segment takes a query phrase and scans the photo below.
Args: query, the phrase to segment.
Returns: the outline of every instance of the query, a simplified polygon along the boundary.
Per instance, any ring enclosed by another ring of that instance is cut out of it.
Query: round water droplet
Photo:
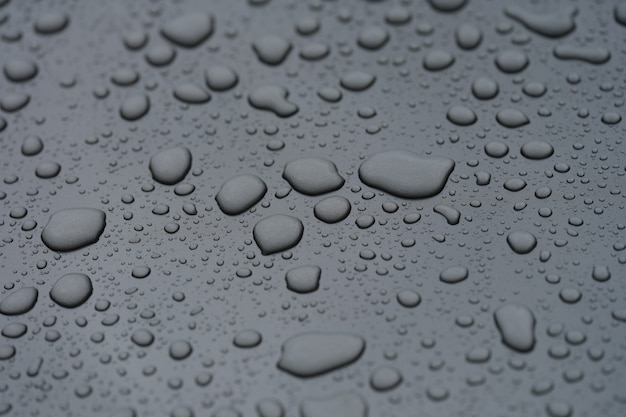
[[[351,204],[345,197],[334,196],[324,199],[314,205],[314,214],[316,218],[326,223],[333,224],[343,220],[351,213]]]
[[[455,59],[453,55],[447,51],[443,50],[433,50],[428,53],[424,58],[423,63],[424,68],[430,71],[437,71],[445,69],[449,67],[454,63]]]
[[[154,155],[150,160],[149,165],[149,169],[154,180],[165,185],[173,185],[183,180],[191,168],[192,158],[191,153],[186,147],[174,147],[162,151]]]
[[[120,108],[120,115],[125,119],[129,121],[134,121],[139,119],[145,115],[149,111],[150,107],[150,101],[147,95],[143,94],[136,94],[125,99],[122,104]]]
[[[265,218],[258,222],[254,227],[253,232],[253,236],[263,255],[268,255],[287,250],[298,244],[302,237],[304,230],[302,222],[298,219],[287,215],[277,214]]]
[[[211,90],[218,91],[225,91],[234,87],[238,82],[239,78],[236,72],[230,68],[223,66],[212,66],[205,71],[205,80],[207,85]]]
[[[378,368],[371,374],[370,379],[370,384],[374,390],[379,391],[387,391],[392,389],[398,386],[402,381],[402,376],[401,372],[397,369],[393,367],[389,366],[383,366]]]
[[[473,124],[477,122],[477,117],[474,111],[466,106],[460,105],[455,105],[450,107],[447,113],[447,119],[451,122],[460,126],[468,126]]]
[[[523,52],[516,50],[505,50],[497,56],[495,61],[496,65],[502,72],[507,73],[517,73],[522,71],[528,66],[529,62],[527,55]]]
[[[529,232],[523,231],[516,231],[511,233],[507,237],[507,242],[513,251],[519,254],[526,254],[531,252],[535,248],[537,244],[537,240],[535,236]]]
[[[554,152],[554,148],[548,143],[544,141],[537,140],[533,140],[523,144],[521,148],[521,153],[525,158],[536,160],[545,159],[551,156]]]

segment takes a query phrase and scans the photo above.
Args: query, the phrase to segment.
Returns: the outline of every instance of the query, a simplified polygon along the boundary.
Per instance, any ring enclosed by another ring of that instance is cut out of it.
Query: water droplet
[[[519,254],[526,254],[531,252],[535,248],[537,244],[537,240],[535,236],[529,232],[523,231],[515,231],[508,234],[507,238],[507,242],[513,251]]]
[[[521,153],[525,158],[536,160],[545,159],[551,156],[554,152],[554,148],[548,143],[544,141],[537,140],[533,140],[523,144],[521,148]]]
[[[320,201],[314,205],[314,214],[316,218],[326,223],[333,224],[343,220],[351,213],[351,204],[346,198],[338,196],[333,196]]]
[[[530,122],[527,116],[519,110],[515,109],[504,109],[497,112],[496,119],[502,126],[510,128],[515,128],[520,127],[529,123]]]
[[[150,100],[146,94],[136,94],[125,99],[122,104],[120,108],[120,115],[125,119],[129,121],[134,121],[139,119],[145,115],[149,111],[150,107]]]
[[[183,340],[179,340],[171,343],[169,347],[169,353],[171,358],[177,360],[182,360],[190,356],[193,350],[192,345],[187,341]]]
[[[252,46],[260,61],[268,65],[272,65],[273,66],[278,65],[284,61],[292,48],[291,42],[277,35],[265,35],[258,38],[253,42]]]
[[[455,284],[463,281],[468,278],[469,272],[467,268],[462,266],[454,266],[446,269],[441,272],[439,276],[440,281],[449,284]]]
[[[66,308],[74,308],[84,304],[91,295],[93,291],[92,283],[90,279],[87,275],[79,273],[71,273],[63,276],[55,283],[50,292],[50,296],[53,301],[59,305]]]
[[[454,168],[455,164],[451,159],[434,157],[422,157],[410,152],[402,151],[387,151],[372,155],[359,166],[359,177],[366,185],[403,198],[428,198],[440,193],[446,184],[449,176]]]
[[[225,91],[234,87],[238,82],[239,78],[236,72],[230,68],[223,66],[212,66],[205,71],[205,80],[207,85],[211,90],[218,91]]]
[[[47,35],[54,34],[60,32],[67,27],[69,22],[69,18],[66,14],[59,12],[52,11],[41,15],[36,19],[34,24],[34,28],[36,32],[43,35]]]
[[[154,341],[154,336],[149,330],[145,329],[139,329],[132,334],[131,337],[132,342],[141,347],[147,347],[151,345]]]
[[[468,0],[428,0],[431,6],[435,9],[442,12],[453,12],[459,10],[467,4]]]
[[[454,63],[455,59],[453,55],[449,52],[444,50],[434,50],[429,52],[424,58],[423,63],[424,68],[430,71],[437,71],[445,69],[449,67]]]
[[[376,77],[373,75],[365,72],[357,71],[353,71],[345,74],[341,77],[340,82],[341,86],[347,90],[356,91],[361,91],[365,90],[375,83]]]
[[[525,306],[514,304],[507,304],[498,308],[494,313],[494,317],[496,325],[500,333],[503,343],[507,346],[515,350],[522,352],[528,352],[532,350],[535,344],[535,339],[534,330],[536,321],[532,312]]]
[[[497,56],[495,61],[496,65],[502,72],[507,73],[517,73],[522,71],[528,66],[529,62],[527,55],[523,52],[516,50],[505,50]]]
[[[389,32],[383,28],[377,27],[368,27],[363,29],[358,36],[358,40],[357,41],[360,46],[366,49],[373,50],[379,49],[387,43],[389,39]]]
[[[314,332],[299,334],[290,338],[283,344],[281,357],[278,363],[279,369],[299,377],[311,377],[332,371],[352,363],[361,356],[365,348],[365,340],[359,336],[347,333]]]
[[[21,148],[21,151],[24,156],[33,156],[39,154],[43,149],[44,145],[42,140],[37,136],[29,135],[24,138]]]
[[[61,169],[61,165],[55,162],[47,161],[49,162],[44,162],[40,164],[36,167],[35,173],[37,177],[47,179],[55,177],[60,173]]]
[[[262,335],[258,331],[254,330],[242,330],[234,337],[233,342],[236,347],[243,348],[252,348],[257,346],[261,343],[262,339]]]
[[[286,274],[285,278],[288,289],[298,293],[308,293],[316,291],[319,287],[319,283],[321,276],[321,267],[314,265],[306,265],[291,269]]]
[[[186,147],[174,147],[162,151],[154,155],[150,160],[149,165],[149,169],[154,180],[165,185],[173,185],[183,180],[191,168],[192,158],[191,153]]]
[[[270,398],[268,398],[259,401],[255,406],[255,409],[260,417],[284,417],[285,412],[282,404],[278,400]]]
[[[299,108],[293,103],[287,100],[289,93],[286,88],[277,86],[263,86],[252,92],[249,96],[249,103],[254,107],[261,110],[268,110],[273,112],[280,117],[288,117],[293,115],[298,112]]]
[[[287,250],[298,244],[302,237],[304,230],[302,222],[298,219],[287,215],[277,214],[265,218],[258,222],[254,227],[253,232],[253,236],[263,255],[268,255]]]
[[[403,290],[397,294],[397,299],[400,305],[404,307],[411,308],[418,306],[421,302],[421,296],[417,292],[410,290]]]
[[[174,90],[174,97],[181,101],[185,103],[192,104],[200,104],[208,102],[211,98],[211,95],[199,85],[192,83],[184,83],[177,86]]]
[[[31,310],[36,304],[38,297],[38,290],[33,287],[24,287],[7,295],[0,303],[0,313],[7,315],[18,315],[23,314]]]
[[[460,126],[468,126],[473,124],[477,122],[477,117],[474,111],[466,106],[460,105],[455,105],[450,107],[447,113],[447,119],[451,122]]]
[[[13,58],[6,62],[3,68],[4,73],[7,79],[14,82],[22,82],[29,81],[37,75],[38,71],[38,67],[36,63],[30,60],[19,58]]]
[[[393,367],[389,366],[383,366],[378,368],[371,374],[370,379],[370,384],[374,390],[379,391],[388,391],[396,387],[401,383],[403,378],[401,372],[397,369]]]
[[[268,190],[265,182],[256,176],[247,174],[243,174],[234,177],[226,181],[221,187],[216,196],[216,200],[220,208],[225,214],[232,215],[237,215],[242,213],[251,208],[261,200]]]
[[[195,12],[178,17],[166,23],[161,30],[161,34],[170,41],[180,46],[189,48],[197,46],[209,37],[213,31],[213,16],[207,13]]]
[[[481,31],[477,27],[472,24],[468,23],[464,23],[459,26],[455,32],[455,36],[457,44],[461,48],[467,50],[475,49],[481,43],[483,35]]]
[[[286,164],[283,172],[283,176],[295,190],[303,194],[314,196],[334,191],[342,187],[345,181],[339,174],[334,163],[328,160],[321,158],[302,158],[290,162]]]
[[[611,55],[609,51],[602,47],[586,47],[570,45],[559,45],[554,48],[554,56],[563,60],[578,60],[598,65],[606,62],[610,59]]]
[[[52,250],[59,251],[70,251],[78,249],[97,242],[105,227],[105,222],[106,218],[105,213],[100,210],[89,208],[73,208],[62,210],[52,215],[48,223],[45,227],[41,235],[41,239],[46,246]]]
[[[505,14],[511,18],[521,23],[529,29],[544,36],[556,38],[567,35],[575,29],[575,24],[574,17],[577,13],[577,8],[570,6],[558,11],[538,14],[525,11],[516,6],[505,7]]]

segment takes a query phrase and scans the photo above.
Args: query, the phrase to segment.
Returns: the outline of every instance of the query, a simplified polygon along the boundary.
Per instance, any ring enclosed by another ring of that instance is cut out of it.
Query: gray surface
[[[27,334],[15,340],[0,336],[0,345],[15,346],[15,357],[0,362],[0,405],[11,404],[10,416],[107,416],[124,407],[134,407],[138,416],[176,415],[184,405],[201,417],[226,407],[252,417],[260,400],[275,397],[292,417],[307,400],[355,391],[367,404],[370,416],[543,416],[563,402],[571,407],[573,416],[619,417],[626,414],[625,323],[612,317],[625,308],[625,167],[624,121],[610,126],[600,120],[608,111],[623,114],[625,28],[613,18],[614,1],[528,2],[518,7],[541,14],[577,6],[574,31],[558,39],[543,37],[504,15],[504,1],[472,0],[460,11],[443,14],[424,1],[272,1],[257,7],[242,1],[12,1],[0,9],[0,65],[17,56],[37,62],[39,72],[31,81],[15,83],[0,75],[0,100],[14,93],[29,93],[31,101],[18,112],[0,112],[8,126],[0,134],[2,193],[0,219],[0,298],[28,285],[40,290],[36,306],[25,315],[0,317],[0,325],[27,323]],[[427,199],[402,199],[365,186],[358,177],[359,164],[374,153],[391,149],[453,159],[456,165],[442,192]],[[346,367],[304,380],[277,368],[283,342],[301,332],[355,333],[367,341],[362,357]],[[93,207],[106,212],[106,227],[98,242],[76,251],[57,253],[43,245],[40,234],[53,212],[72,207]],[[172,64],[154,68],[143,56],[150,47],[168,42],[158,32],[165,23],[187,12],[211,12],[215,18],[213,34],[195,48],[178,47]],[[302,157],[320,157],[334,162],[346,183],[336,192],[312,197],[293,191],[281,200],[274,195],[289,184],[282,176],[285,163]],[[303,239],[286,253],[263,256],[252,238],[253,225],[272,214],[289,214],[304,222]],[[526,354],[503,345],[494,320],[494,310],[509,303],[525,305],[536,317],[536,345]],[[257,175],[268,185],[268,192],[254,208],[238,216],[223,215],[214,199],[223,182],[238,174]],[[173,187],[154,182],[148,166],[151,156],[175,145],[190,149],[194,161],[184,181],[196,186],[192,194],[178,197]],[[236,88],[214,93],[208,104],[184,105],[173,96],[174,87],[189,82],[205,87],[204,71],[214,64],[233,68],[240,78]],[[88,274],[94,291],[86,303],[72,310],[55,305],[48,294],[56,281],[68,272]],[[299,112],[285,119],[249,106],[247,95],[266,84],[285,87]],[[270,67],[259,60],[251,46],[255,39],[270,33],[287,38],[293,46],[283,63]],[[285,272],[302,264],[322,267],[319,290],[299,295],[286,289]],[[353,204],[351,214],[338,224],[326,224],[313,217],[314,204],[332,195],[344,196]],[[604,47],[612,54],[604,65],[555,58],[556,45]],[[66,28],[57,34],[39,35],[33,30],[33,20],[48,11],[61,11],[71,18]],[[121,102],[138,92],[149,95],[149,113],[133,123],[120,117]],[[503,73],[493,62],[499,53],[509,49],[526,52],[530,64],[518,74]],[[373,372],[385,365],[401,370],[403,382],[387,392],[374,391],[369,382]],[[357,69],[378,77],[370,88],[357,93],[340,87],[340,76]],[[360,31],[374,25],[389,31],[389,41],[377,50],[363,49],[357,42]],[[455,43],[455,30],[465,22],[481,29],[482,41],[475,50],[463,50]],[[435,48],[453,53],[456,62],[442,71],[430,72],[423,68],[424,55]],[[507,243],[507,234],[517,230],[533,233],[538,246],[526,255],[515,253]],[[523,158],[519,147],[530,140],[548,141],[555,153],[543,161]],[[482,75],[498,81],[499,93],[493,100],[479,100],[471,93],[472,82]],[[531,123],[513,130],[497,123],[496,114],[506,107],[522,111]],[[470,107],[479,119],[471,126],[454,126],[445,115],[455,104]],[[330,55],[316,62],[300,58],[299,51],[312,41],[330,45]],[[232,345],[236,333],[253,328],[263,335],[257,347],[242,349]],[[468,268],[469,278],[453,285],[438,280],[440,271],[458,265]],[[124,47],[123,35],[138,30],[149,34],[148,45],[136,52]],[[385,23],[385,14],[399,4],[411,12],[412,20],[403,26]],[[40,135],[45,146],[39,155],[25,157],[20,149],[26,135]],[[137,70],[140,80],[123,88],[110,81],[114,73],[122,68]],[[309,36],[298,35],[294,26],[303,17],[318,17],[321,30]],[[510,153],[499,160],[485,155],[484,144],[494,140],[507,143]],[[35,168],[48,160],[63,166],[59,175],[48,180],[36,177]],[[420,293],[421,302],[416,308],[401,307],[395,296],[406,288]],[[170,357],[170,343],[188,340],[194,351],[181,361]],[[441,204],[460,210],[461,221],[453,226],[432,209]],[[149,347],[138,347],[130,338],[137,329],[149,329],[156,338]],[[323,87],[340,88],[343,98],[337,103],[324,102],[316,93]],[[472,364],[465,355],[479,346],[491,350],[488,362]],[[538,99],[521,91],[532,80],[546,84],[547,93]],[[564,302],[558,293],[574,287],[583,295],[575,305]],[[522,177],[528,185],[516,193],[503,188],[504,181]],[[611,278],[602,282],[592,279],[593,266],[608,266]],[[365,230],[354,225],[359,214],[373,215],[377,223]],[[532,386],[549,380],[555,387],[545,395],[532,394]],[[132,269],[146,264],[152,271],[145,279],[132,278]],[[567,332],[581,331],[587,339],[577,346],[567,341]],[[364,105],[376,109],[376,116],[366,120],[356,114]],[[475,185],[478,170],[491,173],[489,185]],[[426,392],[447,389],[445,401],[433,401]],[[12,219],[8,213],[22,206],[29,210],[23,219]],[[474,324],[464,329],[455,322],[461,316],[472,316]],[[204,387],[193,380],[205,371],[213,377]],[[407,225],[402,220],[409,213],[421,213],[419,222]],[[198,213],[193,217],[182,211],[185,203],[194,203]],[[269,150],[267,144],[278,139],[286,144],[280,151]],[[549,186],[552,195],[539,200],[534,191]],[[385,201],[400,205],[394,214],[382,210]],[[110,314],[120,315],[114,326],[100,324]],[[152,214],[158,204],[170,206],[167,215]],[[108,87],[108,97],[98,100],[93,90]],[[98,299],[112,303],[106,312],[96,310]],[[26,219],[38,222],[32,231],[21,230]],[[567,358],[553,358],[561,346],[570,350]],[[171,221],[181,226],[175,234],[163,230]],[[570,165],[567,173],[554,170],[558,163]],[[578,382],[566,380],[577,371],[584,375]],[[125,193],[134,196],[133,204],[121,203]],[[590,359],[601,348],[602,359]],[[540,262],[542,250],[552,255]]]

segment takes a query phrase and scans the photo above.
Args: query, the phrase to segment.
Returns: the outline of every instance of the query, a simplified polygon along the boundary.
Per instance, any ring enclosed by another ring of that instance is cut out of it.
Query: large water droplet
[[[18,315],[23,314],[31,310],[36,304],[38,297],[38,290],[33,287],[24,287],[7,295],[0,303],[0,313],[7,315]]]
[[[253,232],[253,236],[263,255],[269,255],[275,253],[284,251],[293,247],[298,244],[303,235],[304,229],[302,222],[298,219],[287,215],[277,214],[260,220],[254,227]]]
[[[183,15],[166,23],[161,30],[161,34],[167,39],[180,46],[187,47],[194,47],[198,45],[208,38],[213,33],[213,16],[207,13],[197,12]]]
[[[220,190],[216,196],[216,200],[220,208],[225,214],[232,215],[240,214],[248,210],[261,200],[267,191],[267,187],[264,181],[256,176],[247,174],[242,174],[234,177],[228,180],[222,185]]]
[[[104,212],[100,210],[89,208],[73,208],[62,210],[52,215],[48,223],[41,234],[41,238],[44,244],[49,248],[56,251],[72,251],[97,242],[105,227],[105,223],[106,217]]]
[[[153,179],[158,182],[167,185],[173,185],[183,180],[191,168],[192,158],[191,153],[187,148],[181,147],[174,147],[162,151],[156,154],[150,159],[149,166]]]
[[[83,304],[91,296],[93,289],[91,280],[87,275],[80,273],[71,273],[63,276],[55,283],[50,292],[50,296],[53,301],[59,305],[66,308],[74,308]]]
[[[434,157],[422,157],[410,152],[402,151],[387,151],[374,154],[359,166],[359,177],[365,184],[402,198],[424,198],[431,197],[441,192],[447,181],[455,165],[451,159]]]
[[[298,293],[309,293],[315,291],[319,288],[319,283],[321,276],[321,267],[314,265],[306,265],[291,269],[286,274],[285,278],[288,289]]]
[[[527,307],[515,304],[507,304],[497,309],[494,313],[494,318],[504,344],[513,349],[522,352],[527,352],[532,350],[535,344],[535,340],[534,329],[536,320],[532,312]]]
[[[287,340],[282,347],[282,354],[278,364],[279,369],[300,377],[311,377],[335,370],[354,362],[360,357],[365,348],[365,340],[359,336],[347,333],[315,332],[309,332],[296,335]]]
[[[339,174],[334,163],[328,160],[321,158],[302,158],[290,162],[286,164],[283,172],[283,176],[296,191],[304,194],[313,196],[323,194],[334,191],[342,187],[345,181]]]

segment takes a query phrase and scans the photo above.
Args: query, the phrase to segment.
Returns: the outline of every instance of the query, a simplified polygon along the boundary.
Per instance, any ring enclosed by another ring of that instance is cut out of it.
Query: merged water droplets
[[[441,192],[447,181],[455,165],[454,161],[446,158],[422,157],[407,151],[387,151],[372,155],[359,166],[359,178],[366,184],[402,198],[425,198],[433,196]]]
[[[331,192],[336,190],[343,186],[345,181],[339,174],[336,165],[331,161],[321,158],[302,158],[290,162],[286,164],[283,172],[283,176],[295,190],[303,194],[314,196]]]
[[[546,13],[545,11],[538,13],[528,11],[516,6],[510,6],[505,8],[505,14],[521,23],[527,28],[544,36],[558,38],[566,35],[573,31],[576,27],[574,19],[578,11],[575,7],[571,6],[558,10]]]
[[[287,100],[289,93],[286,88],[279,86],[263,86],[253,91],[248,98],[249,102],[252,106],[261,110],[268,110],[273,112],[280,117],[288,117],[293,115],[298,112],[299,109],[297,105]]]
[[[282,346],[282,353],[278,365],[281,370],[300,377],[311,377],[335,370],[356,361],[361,355],[365,348],[365,340],[359,336],[348,333],[313,332],[299,334],[288,339]]]

